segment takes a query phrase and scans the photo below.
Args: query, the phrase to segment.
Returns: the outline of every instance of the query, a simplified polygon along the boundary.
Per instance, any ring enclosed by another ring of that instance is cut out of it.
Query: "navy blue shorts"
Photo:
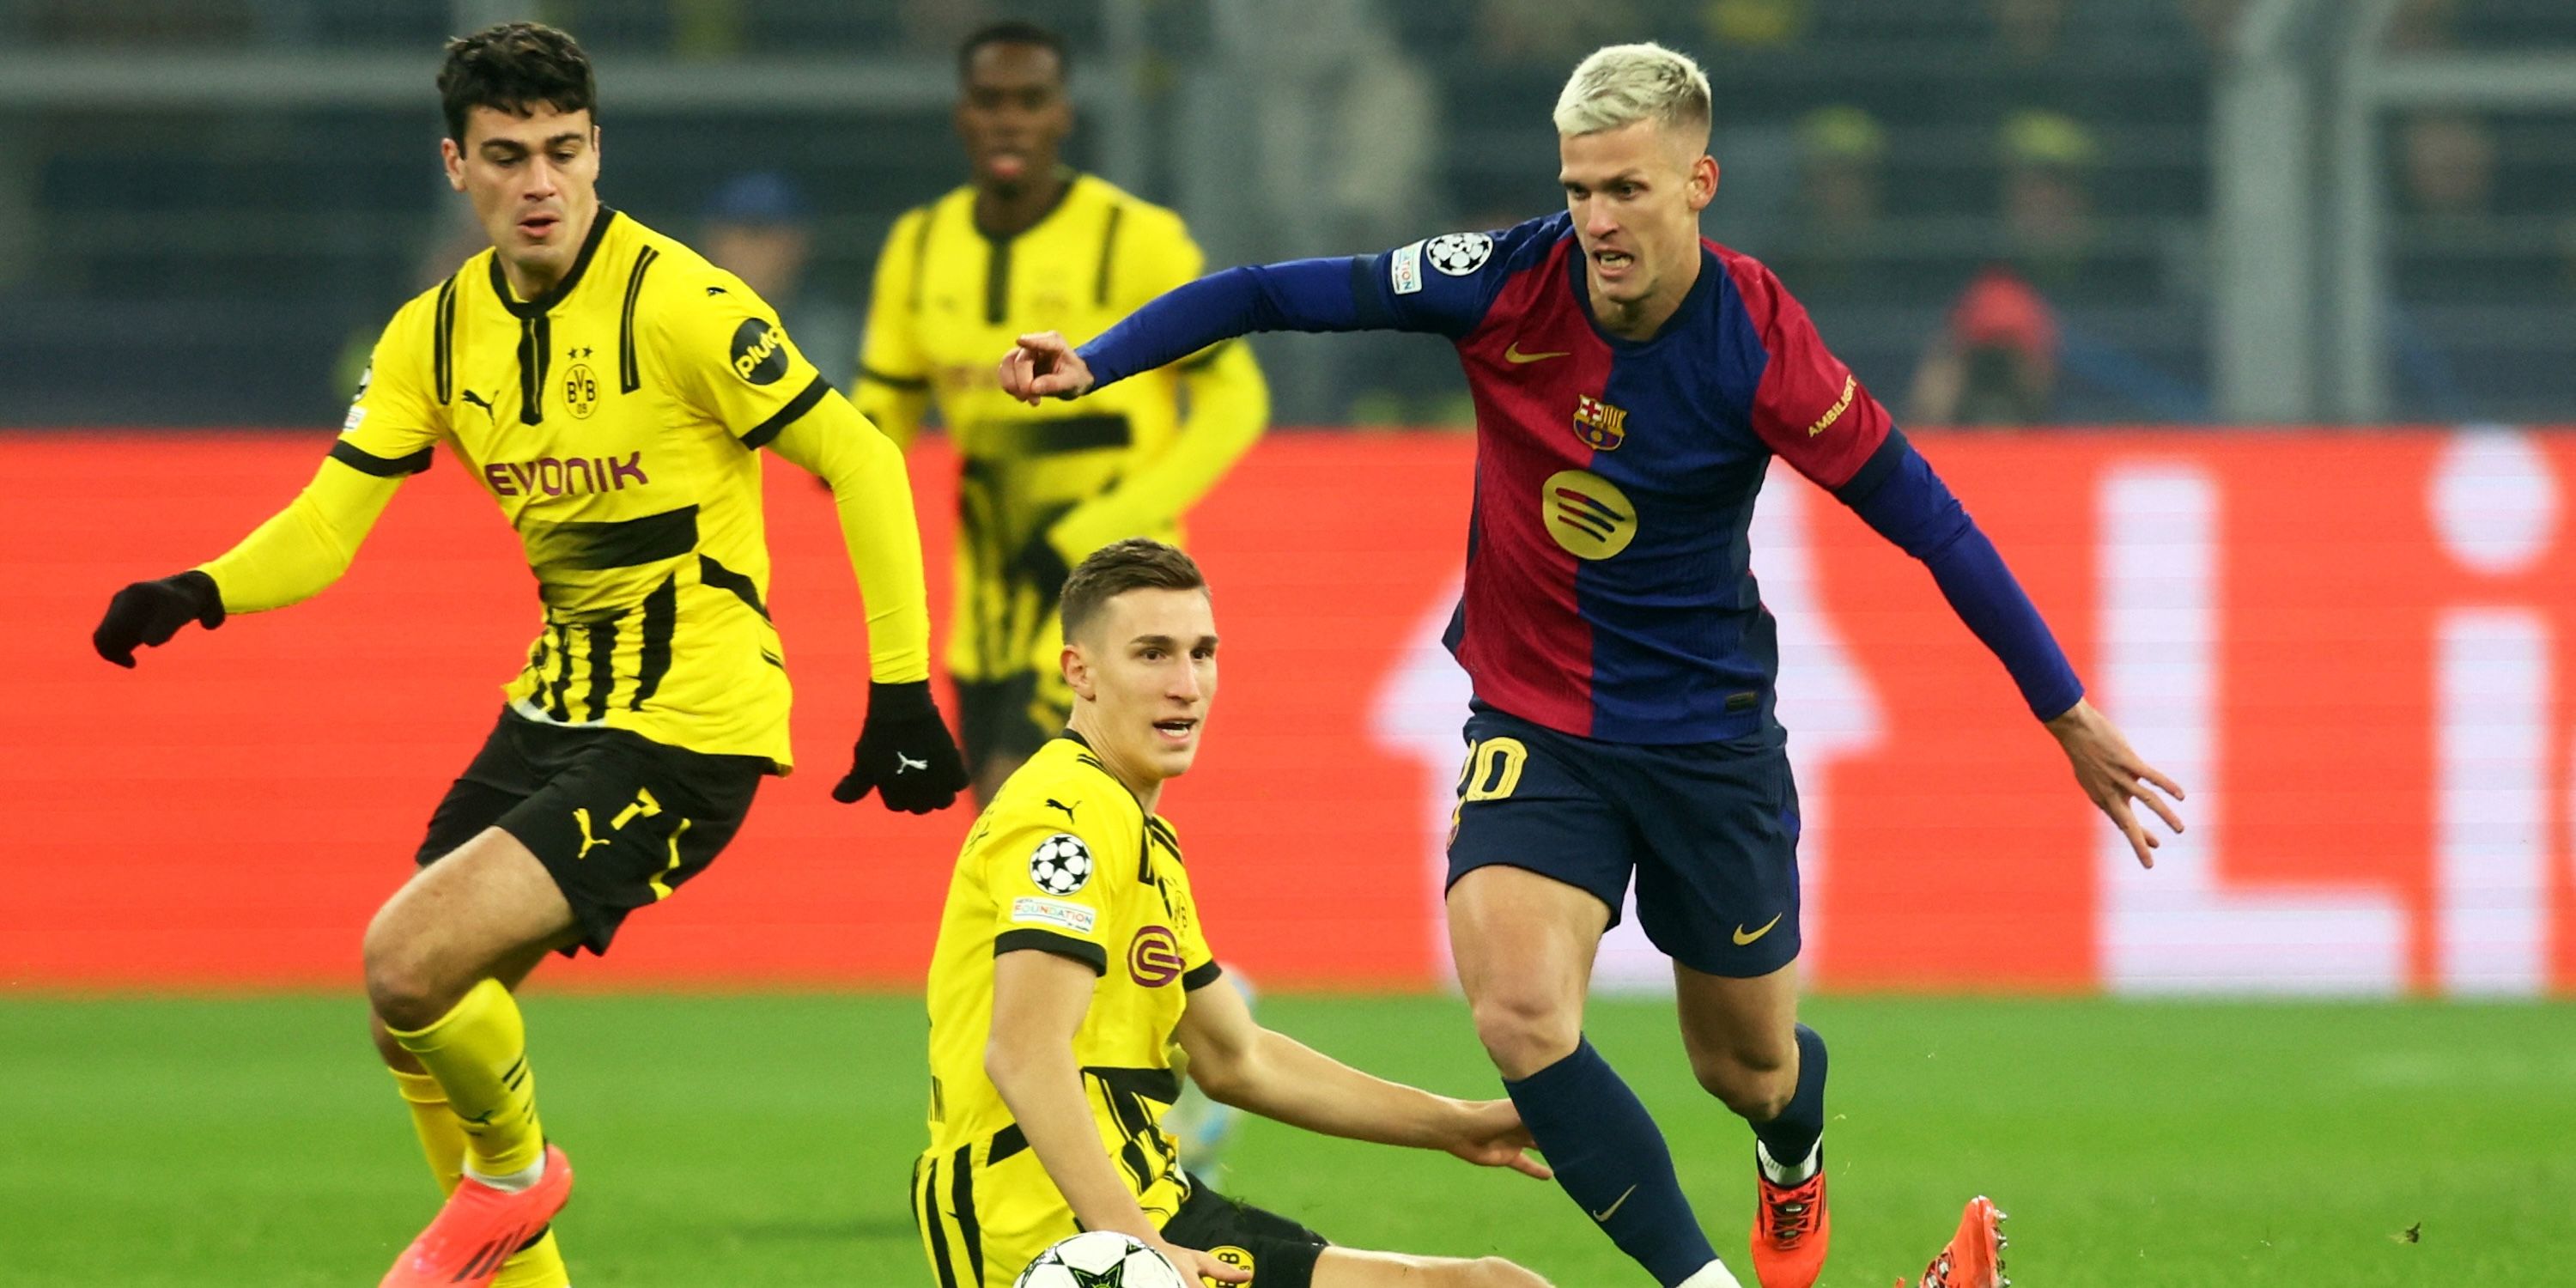
[[[1743,979],[1765,975],[1793,961],[1799,953],[1798,804],[1783,732],[1779,727],[1725,742],[1667,746],[1611,743],[1567,735],[1478,704],[1464,727],[1469,747],[1449,849],[1448,884],[1479,866],[1502,865],[1526,869],[1588,891],[1606,904],[1616,925],[1633,871],[1641,926],[1652,943],[1675,961],[1706,974]]]

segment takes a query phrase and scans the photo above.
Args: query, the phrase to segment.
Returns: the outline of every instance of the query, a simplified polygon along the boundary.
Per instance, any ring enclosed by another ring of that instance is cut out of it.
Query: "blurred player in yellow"
[[[846,802],[878,789],[888,807],[919,813],[947,806],[965,784],[962,766],[928,691],[928,621],[917,531],[901,456],[800,355],[768,305],[738,278],[598,202],[599,140],[591,63],[566,34],[516,22],[450,43],[440,76],[448,180],[467,197],[492,246],[393,316],[333,449],[304,493],[227,554],[190,571],[120,590],[93,637],[102,656],[130,668],[137,645],[161,645],[191,619],[204,625],[309,599],[340,577],[404,477],[427,470],[442,443],[485,488],[520,535],[543,607],[543,624],[486,744],[433,812],[412,878],[379,910],[364,939],[364,969],[374,1031],[448,1201],[382,1283],[563,1288],[567,1274],[548,1223],[568,1197],[573,1173],[541,1128],[521,1015],[511,991],[549,952],[605,952],[628,912],[658,902],[708,866],[742,823],[761,778],[790,768],[788,663],[770,616],[759,450],[765,447],[830,483],[869,616],[871,697],[852,768],[833,793]],[[400,701],[400,675],[385,674],[383,692]]]
[[[954,616],[949,655],[967,764],[979,800],[988,800],[1014,767],[1062,727],[1070,701],[1057,672],[1056,600],[1068,566],[1111,540],[1140,535],[1178,542],[1181,517],[1255,441],[1268,415],[1268,392],[1248,346],[1233,340],[1081,403],[1028,407],[993,387],[991,360],[1024,332],[1050,327],[1083,340],[1162,292],[1199,276],[1204,258],[1177,215],[1060,163],[1059,152],[1075,121],[1067,93],[1068,51],[1060,35],[1026,22],[1004,22],[979,30],[961,45],[955,123],[973,169],[971,182],[898,219],[879,255],[854,402],[898,444],[908,444],[933,398],[962,460]]]
[[[1258,1025],[1212,955],[1174,829],[1155,813],[1164,783],[1192,767],[1215,692],[1217,639],[1206,581],[1188,556],[1162,542],[1127,538],[1088,556],[1062,592],[1060,669],[1076,700],[1069,725],[1014,772],[970,832],[952,878],[930,972],[931,1139],[912,1176],[912,1201],[939,1288],[1005,1288],[1046,1247],[1081,1230],[1114,1230],[1145,1241],[1192,1275],[1270,1288],[1546,1288],[1540,1277],[1507,1261],[1417,1257],[1337,1248],[1296,1221],[1226,1199],[1183,1168],[1162,1122],[1179,1090],[1167,1053],[1176,1042],[1208,1095],[1241,1109],[1328,1135],[1447,1151],[1473,1163],[1550,1175],[1522,1152],[1530,1141],[1509,1100],[1459,1101],[1371,1077]]]

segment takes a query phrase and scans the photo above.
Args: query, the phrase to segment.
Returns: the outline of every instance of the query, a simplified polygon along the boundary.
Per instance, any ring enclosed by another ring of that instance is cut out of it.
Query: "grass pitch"
[[[1880,1288],[1921,1268],[1971,1193],[1990,1192],[2013,1216],[2012,1274],[2024,1286],[2551,1284],[2576,1277],[2576,1008],[2565,1006],[2178,1004],[1825,999],[1807,1008],[1835,1057],[1827,1142],[1837,1226],[1827,1288]],[[433,1208],[435,1198],[388,1080],[372,1063],[356,999],[14,1000],[0,1005],[0,1280],[48,1288],[370,1284]],[[579,1288],[931,1285],[905,1206],[904,1179],[922,1137],[924,1018],[915,999],[880,997],[572,997],[537,993],[526,1003],[545,1118],[580,1166],[580,1193],[559,1224]],[[1517,1258],[1567,1288],[1647,1284],[1555,1187],[1429,1155],[1333,1141],[1256,1121],[1237,1139],[1218,1184],[1356,1245]],[[1739,1274],[1751,1204],[1748,1133],[1691,1084],[1663,1004],[1597,1003],[1590,1032],[1662,1121],[1704,1223]],[[1265,998],[1264,1021],[1368,1069],[1462,1095],[1497,1091],[1454,999]]]

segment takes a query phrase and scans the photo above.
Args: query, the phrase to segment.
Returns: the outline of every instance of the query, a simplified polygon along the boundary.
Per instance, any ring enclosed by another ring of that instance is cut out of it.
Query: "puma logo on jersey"
[[[1069,826],[1075,822],[1075,806],[1064,804],[1052,798],[1047,798],[1044,803],[1048,807],[1056,809],[1066,814]]]
[[[459,390],[459,396],[465,401],[481,408],[487,416],[497,418],[497,414],[491,402],[480,395],[470,390]]]
[[[640,465],[640,451],[627,454],[622,460],[614,457],[561,459],[549,456],[526,462],[494,462],[483,467],[486,483],[497,496],[543,495],[550,497],[619,491],[630,485],[649,484],[649,476]]]

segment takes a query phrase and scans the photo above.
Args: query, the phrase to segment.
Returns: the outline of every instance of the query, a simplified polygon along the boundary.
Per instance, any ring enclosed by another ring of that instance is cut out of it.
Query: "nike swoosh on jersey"
[[[1637,1186],[1633,1184],[1624,1192],[1607,1208],[1599,1212],[1589,1212],[1595,1221],[1606,1223],[1635,1191]]]
[[[1559,357],[1570,356],[1570,351],[1559,351],[1535,353],[1524,353],[1518,350],[1516,340],[1507,349],[1505,355],[1507,362],[1517,365],[1525,364]]]
[[[1785,914],[1776,914],[1773,918],[1758,929],[1748,933],[1740,923],[1732,932],[1732,941],[1739,946],[1750,945],[1767,935],[1781,920]]]

